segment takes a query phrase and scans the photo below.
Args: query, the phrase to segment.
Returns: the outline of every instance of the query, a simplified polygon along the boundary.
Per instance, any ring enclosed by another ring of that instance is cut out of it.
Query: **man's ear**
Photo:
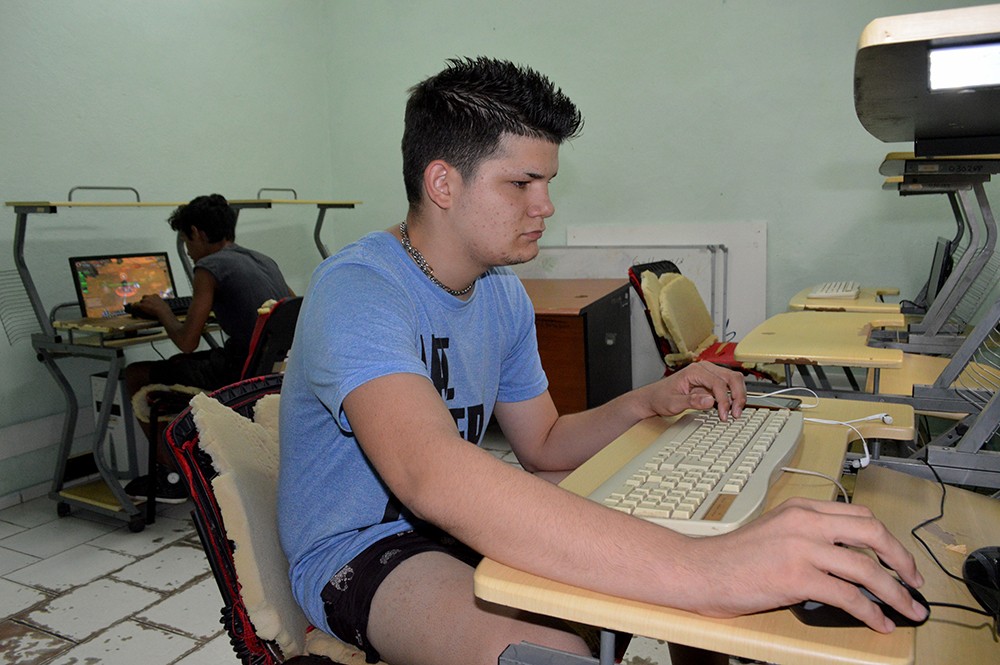
[[[453,203],[453,189],[456,178],[460,177],[454,167],[442,160],[435,160],[428,164],[424,171],[423,183],[426,196],[432,202],[441,209],[449,209]]]

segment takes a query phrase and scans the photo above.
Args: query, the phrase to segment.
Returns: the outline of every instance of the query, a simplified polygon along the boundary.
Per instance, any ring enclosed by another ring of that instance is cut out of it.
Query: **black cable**
[[[947,570],[933,552],[927,543],[917,534],[918,530],[943,518],[947,487],[934,467],[930,465],[925,453],[924,457],[916,458],[924,463],[934,476],[941,488],[941,496],[938,514],[918,524],[911,529],[911,534],[924,549],[941,571],[951,578],[968,585],[967,581],[962,577],[958,576]],[[995,639],[1000,631],[1000,614],[994,615],[983,609],[957,604],[938,602],[928,602],[929,606],[946,607],[963,610],[982,615],[993,619],[992,631]]]
[[[932,438],[930,426],[929,417],[925,415],[920,415],[918,418],[918,432],[917,445],[918,447],[929,444]]]
[[[951,578],[964,583],[964,579],[948,571],[939,560],[929,546],[917,533],[917,531],[943,518],[945,500],[947,495],[946,491],[946,487],[936,470],[928,462],[926,458],[919,458],[928,468],[934,476],[941,488],[941,497],[939,507],[939,511],[937,515],[921,522],[911,529],[911,534],[918,542],[941,570]]]
[[[990,613],[984,610],[958,604],[939,602],[932,602],[928,601],[928,606],[940,607],[944,607],[969,611],[975,613],[991,618],[995,618]]]

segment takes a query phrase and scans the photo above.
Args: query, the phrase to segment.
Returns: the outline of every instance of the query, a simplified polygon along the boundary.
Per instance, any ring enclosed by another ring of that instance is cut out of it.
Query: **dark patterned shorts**
[[[367,663],[377,663],[381,656],[367,640],[367,627],[373,597],[379,586],[392,571],[405,560],[417,554],[432,551],[443,552],[475,568],[483,557],[470,548],[440,530],[429,528],[418,531],[407,531],[387,537],[375,543],[359,554],[336,573],[326,585],[321,593],[328,625],[333,634],[343,641],[355,645],[364,651]]]
[[[213,390],[229,385],[239,379],[244,358],[238,358],[220,347],[189,353],[176,354],[164,360],[152,361],[149,370],[151,383],[169,385],[178,384]]]

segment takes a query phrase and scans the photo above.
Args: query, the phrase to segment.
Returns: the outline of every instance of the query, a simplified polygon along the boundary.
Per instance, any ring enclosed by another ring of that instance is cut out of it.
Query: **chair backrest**
[[[288,562],[280,546],[277,530],[278,398],[283,376],[271,375],[244,380],[208,395],[198,395],[184,412],[168,426],[165,437],[192,497],[194,522],[223,599],[222,620],[238,657],[247,665],[273,665],[307,653],[324,656],[343,664],[364,663],[364,653],[312,629],[292,596],[288,575]]]
[[[291,346],[302,301],[302,296],[283,298],[267,308],[259,310],[258,318],[251,341],[248,356],[241,375],[242,379],[277,373],[284,370],[283,365]]]
[[[659,290],[658,279],[662,274],[681,273],[675,263],[667,260],[633,265],[628,270],[629,281],[635,293],[643,304],[645,315],[655,341],[662,357],[677,351],[671,346],[665,330],[662,325],[662,318],[659,314],[659,305],[658,296]]]
[[[659,295],[660,314],[667,332],[677,349],[678,359],[694,360],[706,349],[718,340],[714,334],[714,324],[705,304],[693,282],[682,274],[661,275]]]

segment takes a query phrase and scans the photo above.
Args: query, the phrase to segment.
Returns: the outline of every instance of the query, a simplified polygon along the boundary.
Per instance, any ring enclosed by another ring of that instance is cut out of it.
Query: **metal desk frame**
[[[997,244],[997,225],[983,185],[989,181],[991,174],[1000,173],[1000,159],[993,156],[967,157],[918,158],[908,154],[890,153],[880,168],[881,173],[892,177],[885,187],[898,190],[901,196],[936,194],[947,194],[956,223],[956,233],[952,241],[953,248],[967,235],[967,245],[939,292],[921,319],[909,325],[908,330],[873,335],[872,344],[902,349],[909,352],[950,355],[961,345],[968,317],[960,315],[960,307],[974,313],[996,282],[996,265],[991,263]],[[926,294],[926,285],[920,294]]]

